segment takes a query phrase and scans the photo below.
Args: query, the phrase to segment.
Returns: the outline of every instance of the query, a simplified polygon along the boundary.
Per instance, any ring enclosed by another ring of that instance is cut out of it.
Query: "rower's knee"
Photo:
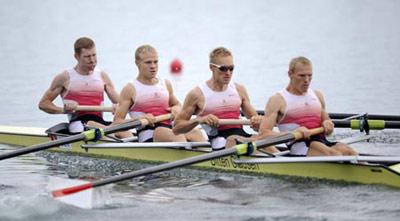
[[[347,145],[345,144],[339,143],[334,146],[343,154],[341,155],[358,155],[358,154],[354,149]]]
[[[202,142],[207,141],[207,139],[204,135],[202,131],[198,128],[195,128],[193,129],[187,133],[185,135],[187,141],[196,142]]]
[[[226,139],[225,147],[228,148],[228,147],[232,147],[237,144],[237,140],[241,138],[240,136],[236,135],[230,135],[232,136],[228,136]]]
[[[176,135],[173,133],[171,129],[164,127],[157,127],[154,131],[153,138],[154,142],[186,142],[186,139],[184,134]]]

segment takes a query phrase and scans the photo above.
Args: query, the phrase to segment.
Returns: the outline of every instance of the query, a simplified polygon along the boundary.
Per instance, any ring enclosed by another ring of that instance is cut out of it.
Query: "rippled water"
[[[210,77],[207,61],[208,53],[215,47],[222,45],[233,50],[235,61],[234,80],[246,85],[250,97],[257,109],[263,109],[269,96],[287,85],[287,64],[293,56],[305,55],[314,62],[313,88],[320,89],[324,92],[328,110],[332,112],[399,114],[400,100],[399,74],[400,40],[400,2],[393,0],[324,0],[290,0],[276,1],[270,0],[172,1],[133,1],[129,0],[109,1],[99,0],[77,1],[49,0],[27,1],[2,0],[0,10],[0,57],[2,85],[0,100],[0,124],[47,127],[66,120],[65,116],[48,115],[37,110],[37,103],[55,74],[73,65],[72,42],[81,35],[95,38],[100,66],[109,73],[118,90],[136,75],[132,54],[139,44],[150,43],[160,51],[160,77],[171,79],[178,97],[181,101],[190,88]],[[239,220],[243,221],[280,220],[397,220],[400,215],[400,191],[388,187],[357,185],[278,177],[254,177],[181,169],[170,172],[102,187],[95,191],[95,208],[89,211],[60,203],[49,196],[48,186],[53,178],[67,178],[96,179],[147,166],[122,162],[43,154],[29,155],[0,162],[0,220]],[[372,143],[358,143],[353,146],[362,153],[399,154],[400,133],[396,130],[385,130],[372,139]],[[184,72],[179,78],[168,74],[168,63],[177,56],[184,62]],[[358,133],[341,128],[335,135],[338,139]],[[14,148],[0,144],[0,152]]]
[[[165,173],[157,174],[121,182],[117,184],[95,188],[92,205],[95,207],[89,211],[59,202],[50,197],[48,186],[55,177],[72,180],[77,178],[87,180],[97,179],[150,166],[131,162],[89,158],[43,152],[35,156],[20,157],[2,162],[0,169],[1,182],[0,187],[0,220],[94,220],[129,220],[133,218],[139,220],[294,220],[375,220],[384,218],[386,220],[397,220],[400,213],[398,202],[400,190],[382,186],[359,185],[299,178],[270,176],[260,177],[204,171],[182,168]],[[389,143],[359,143],[354,146],[373,151],[375,147],[397,149]],[[11,149],[7,145],[0,149]]]

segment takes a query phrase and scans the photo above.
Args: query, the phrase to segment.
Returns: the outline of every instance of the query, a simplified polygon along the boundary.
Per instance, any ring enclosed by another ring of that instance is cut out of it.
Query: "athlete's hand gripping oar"
[[[199,156],[192,157],[172,162],[155,166],[124,174],[84,184],[52,191],[52,195],[55,197],[61,197],[70,195],[78,192],[96,187],[102,186],[107,184],[114,183],[133,178],[143,176],[176,168],[189,165],[211,160],[217,158],[223,157],[236,154],[238,155],[251,154],[255,149],[273,145],[295,141],[299,140],[303,138],[303,134],[300,132],[295,132],[286,134],[267,138],[248,143],[238,144],[233,147],[222,150],[204,154]],[[310,130],[310,136],[321,133],[325,130],[321,127],[314,129]]]
[[[101,138],[102,136],[120,131],[127,130],[138,127],[147,125],[149,122],[145,119],[136,119],[138,120],[129,121],[116,125],[107,127],[103,129],[94,129],[82,132],[82,133],[51,141],[44,143],[31,146],[15,150],[15,151],[8,152],[0,155],[0,160],[2,160],[14,157],[21,155],[39,151],[62,145],[71,143],[79,141],[84,141],[97,140]],[[156,117],[155,120],[157,122],[164,121],[170,119],[171,114],[161,115]]]

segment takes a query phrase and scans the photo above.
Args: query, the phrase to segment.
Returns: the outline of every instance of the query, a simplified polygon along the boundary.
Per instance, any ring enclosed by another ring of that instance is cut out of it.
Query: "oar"
[[[369,127],[370,130],[374,130],[393,129],[399,129],[400,127],[400,121],[395,121],[375,120],[367,120]],[[361,122],[364,120],[342,120],[334,119],[332,120],[336,128],[343,128],[360,129],[364,125]],[[229,119],[225,121],[229,124],[233,124],[233,125],[237,124],[244,125],[251,125],[250,120],[246,119],[239,119],[237,120],[233,119]],[[220,124],[224,122],[224,120],[220,120]]]
[[[400,127],[400,121],[395,121],[375,120],[367,120],[369,127],[369,129],[377,130],[388,129],[399,129]],[[334,125],[339,128],[343,128],[360,129],[363,123],[363,121],[357,120],[333,120]]]
[[[205,147],[210,147],[210,143],[208,142],[158,142],[136,143],[130,142],[128,143],[110,143],[88,144],[84,144],[83,143],[82,148],[87,150],[90,149],[124,149],[143,148],[184,148]]]
[[[368,119],[379,120],[398,121],[400,121],[400,115],[392,115],[374,114],[367,114],[368,118]],[[330,118],[335,119],[343,119],[350,118],[356,116],[362,116],[365,114],[347,113],[329,113]],[[264,111],[262,110],[257,110],[257,114],[262,115],[264,115]]]
[[[112,112],[113,110],[113,108],[112,107],[100,106],[96,106],[82,105],[78,105],[75,109],[75,111],[88,111],[105,112]]]
[[[219,119],[219,125],[251,125],[250,120],[246,119]]]
[[[202,162],[207,161],[214,159],[236,154],[238,155],[251,154],[255,149],[278,144],[299,140],[303,138],[302,133],[295,132],[273,137],[271,137],[255,141],[255,142],[239,144],[234,146],[234,147],[197,156],[184,159],[155,166],[124,174],[88,183],[67,188],[60,189],[52,191],[52,195],[57,198],[67,196],[85,190],[109,184],[114,183],[133,178],[147,175],[172,169]],[[325,130],[322,128],[317,128],[310,131],[312,135],[318,134],[323,132]]]
[[[329,162],[355,162],[355,163],[360,161],[364,162],[387,163],[400,162],[400,156],[364,156],[357,155],[353,156],[318,156],[296,157],[287,157],[265,158],[248,159],[242,160],[234,160],[235,163],[242,164],[261,164],[282,163],[306,163]]]
[[[101,138],[102,136],[120,131],[131,129],[146,125],[150,122],[144,119],[136,119],[138,120],[129,121],[113,126],[107,127],[103,129],[94,129],[83,132],[79,134],[66,137],[44,143],[31,146],[15,150],[15,151],[8,152],[0,155],[0,160],[2,160],[14,157],[21,155],[39,151],[62,145],[71,143],[79,141],[84,141],[97,140]],[[161,115],[156,117],[156,122],[164,121],[170,119],[171,114]]]
[[[400,115],[387,115],[373,114],[369,114],[367,115],[369,119],[379,120],[396,121],[400,121]],[[329,113],[329,116],[333,119],[343,119],[348,118],[350,117],[359,115],[360,114],[350,113]]]

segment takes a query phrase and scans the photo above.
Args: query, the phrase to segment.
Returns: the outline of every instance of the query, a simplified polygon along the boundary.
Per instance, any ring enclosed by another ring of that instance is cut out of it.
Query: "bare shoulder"
[[[168,79],[164,79],[165,84],[170,93],[173,91],[173,88],[171,83]]]
[[[319,97],[323,97],[323,93],[319,90],[314,90],[314,93]]]
[[[52,85],[54,87],[59,87],[64,86],[64,87],[68,84],[69,80],[69,75],[67,71],[64,71],[60,73],[55,76],[53,80]]]
[[[276,93],[270,97],[267,102],[265,108],[267,113],[275,112],[278,113],[283,112],[284,109],[286,105],[285,101],[281,94],[277,93]]]
[[[60,73],[55,76],[55,78],[62,80],[69,80],[69,75],[67,71],[64,71]]]
[[[239,92],[246,92],[246,90],[245,86],[236,82],[234,82],[234,84],[236,88],[238,91]]]
[[[120,95],[121,96],[127,97],[126,96],[130,97],[134,95],[135,94],[135,90],[134,85],[130,82],[128,82],[122,89]]]
[[[111,82],[111,80],[109,76],[105,71],[101,71],[101,73],[100,73],[103,80],[103,81],[107,82]]]
[[[314,90],[315,95],[316,95],[321,102],[322,103],[324,103],[324,97],[321,91],[318,90]]]
[[[204,105],[204,96],[200,88],[197,86],[189,91],[185,98],[182,108],[182,112],[189,113],[190,113],[190,115],[198,113],[198,111],[202,109]]]
[[[268,103],[274,104],[277,105],[275,104],[281,105],[279,104],[284,104],[285,100],[284,102],[284,99],[281,94],[277,93],[276,93],[270,97],[268,101]]]
[[[197,101],[199,101],[205,98],[204,97],[204,96],[200,88],[198,87],[194,87],[196,88],[191,89],[187,95],[186,98],[191,100],[195,103],[197,103]]]
[[[171,82],[167,79],[164,79],[165,84],[168,86],[172,86]]]

